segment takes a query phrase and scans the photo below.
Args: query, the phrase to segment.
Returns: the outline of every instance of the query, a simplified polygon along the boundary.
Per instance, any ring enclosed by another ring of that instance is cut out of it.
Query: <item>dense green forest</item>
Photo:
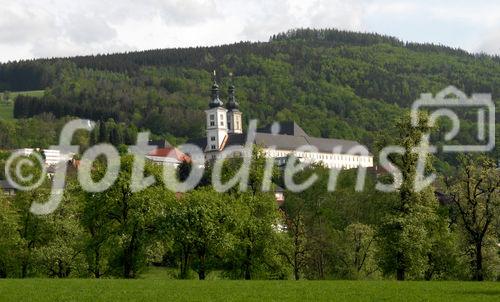
[[[433,185],[417,192],[412,186],[417,174],[417,153],[392,154],[390,159],[402,172],[402,183],[397,191],[386,193],[376,189],[376,182],[391,182],[389,175],[367,174],[364,192],[354,190],[357,177],[355,169],[340,172],[335,191],[329,191],[331,172],[321,166],[311,166],[298,172],[293,179],[299,184],[315,174],[318,181],[302,192],[285,191],[285,202],[279,210],[273,193],[261,191],[266,160],[256,147],[252,157],[249,190],[242,192],[235,187],[223,194],[211,189],[210,163],[199,186],[184,194],[175,194],[161,183],[161,167],[148,162],[144,173],[154,176],[157,183],[137,193],[130,186],[133,158],[120,147],[121,167],[117,182],[104,192],[88,193],[77,182],[77,171],[69,167],[66,188],[61,206],[51,215],[38,216],[28,211],[32,202],[47,200],[52,182],[47,178],[39,189],[0,198],[0,277],[43,277],[138,278],[151,264],[168,269],[179,278],[286,279],[500,280],[500,198],[499,148],[486,155],[448,157],[444,155],[428,156],[426,171],[446,169]],[[54,145],[64,123],[75,116],[98,120],[98,126],[89,134],[78,132],[73,140],[84,148],[96,143],[132,144],[138,131],[149,129],[156,138],[166,138],[175,144],[204,134],[204,110],[207,106],[213,70],[217,70],[223,98],[230,82],[237,86],[236,94],[245,120],[257,118],[261,124],[273,121],[295,120],[311,135],[357,140],[368,145],[375,156],[380,145],[394,144],[410,150],[418,146],[423,134],[431,131],[438,140],[449,127],[448,120],[431,129],[423,118],[417,128],[411,125],[408,110],[422,91],[435,93],[452,84],[469,94],[473,92],[492,93],[497,106],[500,99],[500,60],[496,56],[476,55],[442,46],[407,43],[386,36],[331,30],[300,29],[272,36],[269,42],[253,43],[243,42],[225,46],[154,50],[131,53],[13,62],[0,65],[0,91],[45,90],[42,97],[18,95],[13,106],[15,120],[0,120],[0,149]],[[474,116],[464,114],[459,142],[474,143],[475,130]],[[231,159],[225,164],[222,175],[226,180],[237,173],[242,159]],[[96,160],[90,170],[94,179],[101,179],[106,170],[105,162]],[[273,174],[273,183],[287,188],[283,171],[276,169]],[[184,162],[177,171],[179,180],[185,179],[190,164]],[[39,166],[24,166],[27,175],[40,175]],[[0,151],[1,174],[9,151]]]
[[[380,135],[387,135],[396,118],[424,92],[435,93],[452,84],[469,94],[473,92],[492,93],[498,105],[500,90],[500,58],[480,54],[474,55],[458,49],[435,45],[404,43],[394,38],[380,35],[331,30],[298,29],[273,36],[269,42],[250,43],[242,42],[224,46],[175,49],[163,49],[117,54],[13,62],[0,65],[0,91],[36,89],[45,89],[44,98],[20,97],[15,102],[14,115],[18,120],[41,116],[58,119],[68,115],[126,124],[135,129],[149,129],[155,135],[179,142],[204,135],[204,110],[207,105],[212,70],[217,70],[219,82],[224,89],[231,80],[237,86],[236,95],[241,105],[245,121],[256,117],[262,124],[277,120],[296,120],[310,135],[358,140],[372,148]],[[472,142],[476,128],[472,119],[464,122],[461,141]],[[34,143],[2,136],[0,141],[5,149]],[[40,136],[40,145],[56,139],[50,134]],[[21,125],[7,125],[4,121],[0,126],[21,129]]]
[[[301,184],[314,174],[318,178],[309,188],[301,192],[285,191],[285,203],[278,209],[274,193],[263,191],[266,159],[256,147],[250,161],[248,190],[242,192],[237,184],[224,193],[215,191],[211,185],[212,167],[208,166],[199,185],[189,192],[177,194],[162,179],[162,166],[147,162],[144,172],[157,181],[151,186],[137,193],[130,184],[135,163],[132,155],[123,155],[118,179],[103,192],[86,192],[77,181],[76,170],[70,168],[62,204],[50,215],[35,215],[29,209],[33,202],[42,202],[49,198],[51,181],[47,177],[42,187],[10,196],[0,196],[0,278],[139,278],[153,264],[171,272],[171,277],[182,279],[314,279],[483,280],[500,280],[500,257],[497,244],[500,237],[500,172],[493,161],[483,158],[463,157],[455,175],[446,179],[445,195],[448,201],[436,198],[433,186],[417,192],[413,189],[417,157],[410,153],[391,158],[402,169],[404,178],[401,188],[395,192],[382,192],[376,189],[376,175],[369,173],[363,193],[355,190],[357,170],[343,170],[337,179],[335,192],[325,190],[331,182],[329,170],[321,166],[311,166],[295,174],[293,180]],[[423,129],[415,130],[406,119],[401,119],[398,125],[397,142],[410,147],[418,145]],[[223,165],[222,179],[223,183],[240,173],[241,158],[232,158]],[[105,162],[95,161],[90,171],[93,179],[101,179],[106,172]],[[39,179],[40,167],[24,165],[22,174],[36,176],[21,183],[30,184]],[[189,163],[184,163],[177,171],[178,180],[186,179]],[[274,169],[273,182],[283,185],[283,170]],[[474,194],[468,194],[472,186]]]

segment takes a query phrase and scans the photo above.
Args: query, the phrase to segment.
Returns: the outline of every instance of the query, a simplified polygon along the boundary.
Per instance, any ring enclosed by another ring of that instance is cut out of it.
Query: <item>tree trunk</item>
[[[7,277],[7,272],[5,268],[4,270],[4,268],[0,266],[0,278],[2,278],[2,279]]]
[[[325,279],[324,266],[325,265],[324,260],[324,255],[322,251],[322,250],[319,251],[318,260],[318,273],[319,279],[323,280]]]
[[[100,254],[99,249],[96,249],[95,252],[95,263],[94,274],[95,278],[100,278]]]
[[[188,275],[189,259],[189,255],[188,248],[184,247],[182,252],[181,259],[181,265],[180,278],[183,279],[187,279]]]
[[[483,261],[482,248],[482,244],[481,242],[477,242],[476,245],[475,250],[476,248],[475,254],[476,252],[476,259],[474,276],[474,280],[477,281],[482,281],[484,280],[483,269]]]
[[[56,274],[58,278],[62,278],[64,277],[64,273],[62,261],[61,260],[57,260],[57,272]]]
[[[296,223],[295,222],[294,239],[294,264],[293,268],[294,270],[294,276],[295,280],[299,280],[300,278],[300,259],[299,261],[300,254],[300,250],[299,252],[300,246],[300,221]]]
[[[300,276],[298,266],[295,266],[294,269],[294,274],[295,280],[299,280],[300,278]]]
[[[297,245],[298,240],[297,239],[297,235],[295,239],[295,243],[294,260],[293,258],[294,262],[293,266],[294,272],[294,276],[295,280],[299,280],[300,277],[299,272],[299,254],[297,250],[298,248],[298,243]]]
[[[124,253],[124,278],[134,278],[135,276],[134,268],[133,267],[135,247],[135,231],[132,235],[131,241],[130,241],[129,245],[125,248]]]
[[[405,270],[402,268],[397,268],[396,275],[396,279],[399,281],[404,281],[405,279]]]
[[[399,281],[404,281],[405,279],[405,269],[403,263],[403,255],[400,253],[398,253],[396,257],[397,257],[396,262],[397,267],[396,268],[396,279]]]
[[[23,261],[22,263],[21,272],[21,278],[26,278],[27,274],[27,271],[28,265],[27,261]]]
[[[248,248],[246,250],[246,256],[244,266],[244,279],[247,280],[251,280],[251,259],[250,261],[251,254],[251,250],[252,249]]]
[[[124,278],[130,278],[134,277],[132,275],[131,253],[129,249],[130,248],[126,248],[124,254],[124,274]]]
[[[199,280],[205,280],[206,268],[206,258],[204,253],[203,253],[199,255],[199,259],[200,263],[198,275],[199,275]]]

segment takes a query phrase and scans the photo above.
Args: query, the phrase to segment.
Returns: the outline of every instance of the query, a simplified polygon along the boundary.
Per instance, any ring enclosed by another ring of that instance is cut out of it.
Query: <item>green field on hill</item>
[[[162,301],[317,301],[475,301],[500,301],[500,283],[490,282],[407,282],[385,281],[237,281],[151,280],[140,279],[136,280],[102,279],[8,279],[0,281],[0,301]]]
[[[8,95],[8,99],[5,99],[4,94],[4,92],[0,92],[0,119],[13,119],[13,102],[16,96],[20,95],[24,95],[38,97],[42,97],[44,93],[44,90],[34,90],[32,91],[27,91],[9,92]]]
[[[13,103],[8,103],[0,102],[0,119],[3,120],[8,120],[13,119]]]

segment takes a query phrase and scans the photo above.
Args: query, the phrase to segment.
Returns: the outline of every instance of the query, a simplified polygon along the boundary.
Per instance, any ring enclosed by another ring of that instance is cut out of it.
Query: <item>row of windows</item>
[[[214,114],[210,114],[209,121],[209,125],[211,126],[215,126],[215,116]],[[220,126],[224,126],[224,114],[220,114]],[[240,121],[238,120],[236,120],[235,129],[240,129]],[[231,125],[229,120],[228,123],[228,128],[231,129]]]
[[[215,120],[215,115],[214,114],[210,114],[210,118],[211,122],[213,120]],[[220,114],[220,119],[223,120],[224,118],[224,114]]]
[[[356,163],[348,163],[350,164],[336,162],[332,164],[333,163],[326,163],[328,168],[348,169],[357,168],[360,166],[364,167],[368,167],[371,166],[367,163],[371,163],[371,158],[361,158],[361,162],[366,162],[367,164],[360,163],[360,162]],[[282,157],[281,158],[277,158],[277,164],[281,165],[286,163],[286,159],[283,155],[289,154],[289,152],[275,152],[282,155]],[[332,158],[337,158],[341,156],[337,155],[324,155],[324,156]],[[235,152],[232,157],[235,157],[242,156],[243,155],[239,152]],[[211,145],[211,150],[216,150],[216,146],[215,145]],[[214,154],[210,157],[215,160],[218,156]],[[318,156],[318,154],[307,154],[310,155],[314,155]]]
[[[372,166],[370,164],[358,163],[349,163],[351,164],[342,163],[334,162],[336,163],[327,162],[326,165],[329,169],[330,168],[347,169],[356,168],[360,166],[363,167],[368,167]],[[285,165],[287,162],[285,158],[280,158],[276,160],[276,161],[278,165]],[[303,160],[304,162],[308,163],[312,163],[315,161],[311,160]]]
[[[296,154],[296,156],[302,156],[306,158],[320,159],[325,160],[333,159],[334,160],[340,160],[356,162],[371,162],[371,158],[367,157],[344,155],[338,155],[322,154],[303,152],[305,153]],[[291,153],[289,152],[288,152],[279,151],[275,152],[277,157],[283,157],[287,156]]]

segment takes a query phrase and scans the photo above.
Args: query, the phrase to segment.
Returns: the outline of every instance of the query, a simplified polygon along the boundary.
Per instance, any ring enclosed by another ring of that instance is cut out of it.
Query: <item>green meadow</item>
[[[128,280],[118,279],[6,279],[0,281],[0,301],[165,301],[323,301],[478,301],[500,301],[500,283],[488,282],[448,282],[442,281],[428,282],[366,281],[231,281],[219,280],[215,281],[143,279]]]
[[[42,97],[44,93],[44,90],[34,90],[32,91],[27,91],[9,92],[8,95],[8,99],[5,99],[4,94],[4,92],[0,92],[0,119],[4,119],[6,120],[13,119],[13,106],[15,97],[19,95],[24,95],[38,97]]]
[[[0,102],[0,119],[3,120],[8,120],[13,119],[13,103],[8,103]]]

